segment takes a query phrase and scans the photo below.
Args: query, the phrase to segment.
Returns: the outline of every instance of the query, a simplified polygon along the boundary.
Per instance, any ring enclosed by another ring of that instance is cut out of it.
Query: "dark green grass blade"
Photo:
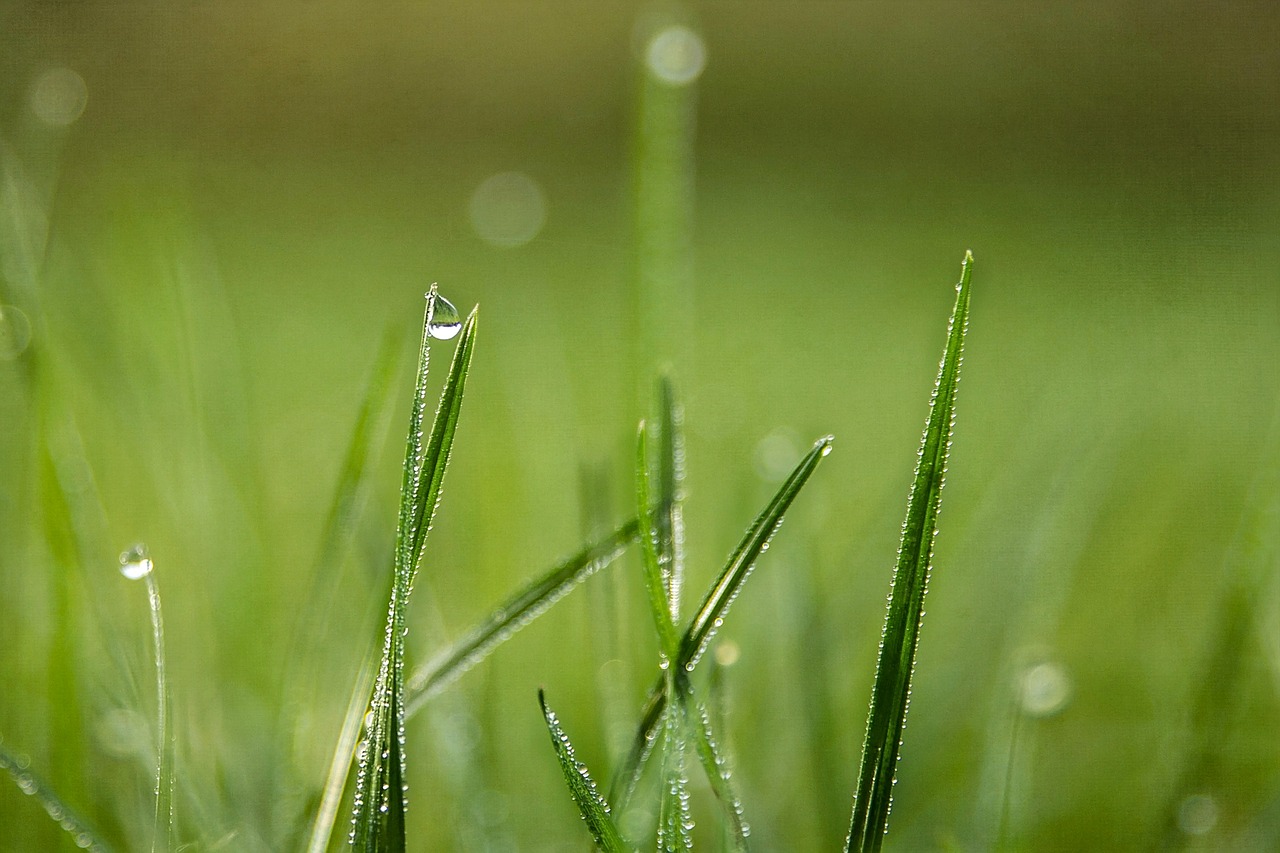
[[[757,559],[781,524],[783,516],[821,461],[831,451],[833,438],[827,435],[816,442],[749,528],[684,633],[676,663],[677,671],[691,673],[752,570]],[[621,809],[629,800],[655,739],[655,734],[667,701],[664,679],[660,678],[650,691],[632,747],[613,781],[611,797]]]
[[[421,437],[425,410],[430,334],[437,299],[434,286],[428,296],[414,397],[409,426],[394,563],[394,571],[381,659],[370,708],[372,719],[360,763],[353,808],[351,843],[359,851],[404,851],[404,756],[402,751],[404,718],[404,638],[407,626],[407,606],[423,544],[437,506],[459,416],[467,373],[472,355],[477,314],[474,309],[464,324],[438,407],[431,436],[424,449]]]
[[[583,580],[612,563],[638,536],[638,524],[634,519],[626,522],[604,538],[591,544],[518,592],[497,608],[482,622],[446,649],[432,661],[415,671],[406,684],[406,716],[412,716],[434,695],[485,657],[519,630],[539,616]]]
[[[110,853],[111,849],[85,820],[63,802],[43,780],[29,769],[2,745],[0,745],[0,768],[8,772],[23,793],[34,798],[54,821],[71,836],[77,847],[96,853]]]
[[[681,670],[692,671],[752,570],[759,555],[767,549],[770,540],[782,523],[783,516],[820,462],[831,451],[833,438],[827,435],[816,442],[813,448],[801,461],[748,530],[714,585],[693,617],[681,643],[679,662]]]
[[[882,638],[847,849],[859,851],[879,851],[887,826],[892,790],[910,692],[910,685],[931,564],[932,550],[954,419],[956,392],[968,319],[972,254],[966,253],[954,308],[910,495]]]
[[[636,464],[637,512],[641,533],[640,537],[646,590],[651,612],[659,638],[660,653],[663,661],[673,660],[679,653],[679,636],[672,618],[671,604],[661,562],[657,514],[651,498],[651,475],[648,448],[648,430],[643,420],[638,431]]]
[[[611,816],[609,805],[600,794],[585,765],[577,760],[572,744],[560,724],[555,714],[546,704],[544,693],[540,688],[539,701],[565,781],[582,816],[600,849],[606,851],[625,851],[629,849]]]

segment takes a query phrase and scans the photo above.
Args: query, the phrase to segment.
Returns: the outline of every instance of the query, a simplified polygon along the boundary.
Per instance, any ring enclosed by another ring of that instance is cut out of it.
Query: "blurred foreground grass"
[[[678,325],[691,337],[675,370],[687,406],[689,584],[701,588],[813,434],[835,433],[839,448],[793,512],[722,635],[729,730],[745,807],[761,849],[834,849],[845,832],[884,596],[954,262],[970,246],[980,264],[958,431],[889,844],[898,849],[1014,849],[1274,848],[1280,835],[1280,600],[1275,582],[1277,397],[1280,386],[1280,72],[1274,10],[1245,4],[1204,16],[1126,5],[1024,14],[827,6],[786,14],[708,6],[699,22],[710,56],[700,85],[695,290]],[[311,16],[15,4],[5,17],[3,297],[32,319],[32,342],[0,365],[0,734],[126,850],[146,846],[151,824],[149,631],[144,596],[117,573],[116,554],[139,538],[149,544],[165,596],[182,836],[205,849],[271,849],[294,843],[325,762],[385,586],[406,390],[397,401],[339,600],[319,649],[311,733],[280,765],[282,655],[364,386],[388,322],[412,341],[427,285],[486,315],[448,484],[412,614],[409,655],[420,662],[521,582],[579,547],[588,525],[626,517],[638,371],[628,192],[629,14],[581,11],[551,23],[529,12],[358,15],[333,5]],[[652,652],[635,560],[589,582],[412,721],[410,838],[417,849],[563,849],[585,838],[547,749],[535,691],[545,684],[592,768],[612,767],[649,680]],[[513,171],[533,178],[547,218],[526,245],[487,243],[475,229],[475,190],[489,176]],[[26,797],[0,788],[0,849],[47,849],[67,842]],[[30,99],[44,71],[74,67],[89,92],[83,115],[64,128],[41,120]]]

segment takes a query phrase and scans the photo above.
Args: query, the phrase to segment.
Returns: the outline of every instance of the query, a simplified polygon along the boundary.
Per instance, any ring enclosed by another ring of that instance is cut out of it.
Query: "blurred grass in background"
[[[675,375],[686,403],[690,587],[702,589],[758,508],[816,435],[835,433],[838,450],[800,500],[724,631],[728,724],[745,807],[760,849],[835,849],[844,833],[898,523],[959,257],[976,253],[974,316],[942,531],[889,840],[893,849],[1275,848],[1280,838],[1280,597],[1275,578],[1280,309],[1280,13],[1263,5],[705,4],[692,19],[708,51],[697,94],[691,288],[677,294]],[[149,632],[144,594],[117,574],[116,554],[139,538],[149,544],[164,591],[178,754],[179,837],[207,849],[281,849],[301,838],[385,586],[409,371],[402,369],[383,455],[320,649],[308,738],[281,744],[284,653],[367,378],[389,322],[412,342],[427,285],[486,315],[452,467],[411,617],[410,655],[419,662],[523,581],[627,514],[632,440],[651,366],[636,367],[644,313],[635,289],[632,164],[639,54],[656,14],[624,5],[453,10],[396,3],[373,12],[338,3],[258,7],[13,3],[0,12],[0,127],[3,161],[0,298],[6,325],[0,346],[0,733],[124,850],[150,845]],[[434,703],[410,726],[410,840],[415,849],[576,849],[585,838],[547,746],[535,690],[545,684],[589,765],[609,769],[650,678],[653,654],[635,559],[566,600]],[[70,842],[14,787],[0,793],[0,850],[46,849]],[[620,703],[603,701],[599,683],[624,684]]]

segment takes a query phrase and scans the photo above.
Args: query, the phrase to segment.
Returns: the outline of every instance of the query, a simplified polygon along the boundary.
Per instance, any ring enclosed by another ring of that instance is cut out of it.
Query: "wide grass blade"
[[[94,853],[110,853],[111,849],[85,820],[65,804],[41,778],[26,767],[26,763],[0,745],[0,769],[6,770],[23,793],[36,799],[50,817],[65,831],[71,835],[76,846]]]
[[[827,436],[818,440],[810,451],[800,462],[747,531],[691,621],[681,640],[679,653],[674,663],[677,672],[688,673],[693,671],[715,632],[719,627],[758,559],[783,521],[783,516],[821,461],[832,449],[833,437]],[[621,809],[629,801],[651,748],[668,699],[665,673],[650,691],[632,747],[613,782],[611,797]]]
[[[603,799],[585,764],[577,760],[572,744],[553,711],[546,704],[544,693],[540,688],[538,696],[541,708],[548,727],[566,784],[599,849],[612,853],[629,849],[612,818],[608,803]]]
[[[614,562],[638,536],[639,526],[634,519],[626,522],[604,538],[591,544],[518,592],[492,612],[487,618],[429,662],[414,672],[406,684],[406,717],[412,716],[433,696],[484,658],[497,647],[544,612],[582,581]]]
[[[956,392],[969,313],[972,254],[966,253],[945,347],[926,424],[906,514],[881,643],[847,848],[852,851],[877,851],[881,847],[887,825],[896,768],[910,695],[910,685],[930,571],[934,538],[954,420]]]
[[[357,778],[350,841],[356,850],[399,853],[405,849],[404,809],[405,805],[403,736],[404,718],[404,640],[407,627],[407,606],[421,552],[438,502],[460,412],[466,378],[473,350],[477,313],[474,309],[463,326],[427,445],[422,444],[430,338],[437,336],[436,313],[451,309],[433,287],[428,295],[406,450],[392,584],[381,659],[370,708],[370,723]]]

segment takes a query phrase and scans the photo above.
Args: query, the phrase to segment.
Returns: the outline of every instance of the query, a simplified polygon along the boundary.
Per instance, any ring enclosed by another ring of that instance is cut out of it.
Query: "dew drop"
[[[139,580],[150,574],[154,567],[145,544],[138,543],[121,553],[119,560],[121,575],[130,580]]]
[[[462,323],[458,310],[449,300],[437,293],[435,297],[435,304],[430,323],[427,329],[428,334],[432,337],[441,340],[447,340],[456,336],[460,331]]]
[[[15,306],[11,305],[0,305],[0,361],[7,361],[16,359],[29,345],[31,338],[31,323],[25,313]]]

